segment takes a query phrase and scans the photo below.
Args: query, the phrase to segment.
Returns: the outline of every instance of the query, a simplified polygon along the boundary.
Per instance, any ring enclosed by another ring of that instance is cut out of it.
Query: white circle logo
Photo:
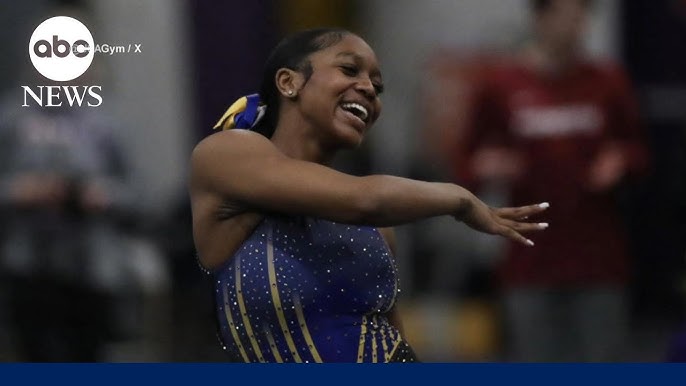
[[[29,43],[29,55],[36,70],[45,77],[55,81],[67,81],[77,78],[88,69],[92,62],[95,50],[93,37],[87,27],[79,21],[73,18],[65,16],[55,16],[44,21],[34,30]]]

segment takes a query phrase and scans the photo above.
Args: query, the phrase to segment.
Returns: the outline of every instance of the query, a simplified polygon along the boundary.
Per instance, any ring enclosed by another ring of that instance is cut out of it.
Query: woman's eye
[[[383,84],[379,84],[375,83],[373,86],[377,95],[382,94],[384,90],[384,86]]]
[[[350,66],[341,66],[340,68],[344,74],[349,76],[353,76],[357,75],[358,71],[356,67]]]

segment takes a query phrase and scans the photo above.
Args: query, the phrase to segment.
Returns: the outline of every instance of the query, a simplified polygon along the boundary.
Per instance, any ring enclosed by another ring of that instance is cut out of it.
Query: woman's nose
[[[374,98],[376,95],[376,91],[372,82],[370,79],[366,78],[361,80],[357,83],[356,89],[362,92],[366,97],[370,98]]]

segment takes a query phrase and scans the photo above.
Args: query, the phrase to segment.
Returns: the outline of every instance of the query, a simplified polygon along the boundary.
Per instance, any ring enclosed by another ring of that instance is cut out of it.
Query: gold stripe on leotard
[[[362,315],[361,325],[360,340],[358,350],[357,363],[361,363],[363,362],[363,358],[365,342],[366,338],[367,326],[366,327],[367,321],[366,316]]]
[[[378,363],[378,355],[377,350],[378,346],[377,346],[375,322],[376,322],[375,317],[373,317],[373,325],[371,331],[371,337],[372,343],[371,347],[372,351],[372,363]]]
[[[315,363],[323,363],[323,362],[317,350],[310,333],[305,320],[304,315],[303,308],[298,295],[294,293],[293,300],[294,304],[296,313],[301,330]]]
[[[249,359],[237,333],[235,325],[233,321],[229,304],[228,287],[224,284],[223,289],[224,310],[233,339],[239,350],[244,362],[249,362]]]
[[[393,347],[391,351],[388,356],[389,360],[392,358],[399,346],[402,341],[402,336],[401,338],[400,334],[398,330]]]
[[[384,362],[388,362],[389,358],[389,354],[387,342],[386,343],[387,338],[385,333],[386,329],[386,326],[382,326],[380,329],[380,332],[382,344],[382,348],[384,356]]]
[[[296,363],[302,363],[302,361],[295,346],[293,339],[288,328],[281,302],[277,285],[274,261],[274,248],[272,238],[272,228],[270,227],[268,231],[267,248],[268,270],[270,289],[274,305],[276,308],[276,314],[282,331],[284,335],[284,337]]]
[[[253,349],[258,358],[258,361],[265,362],[263,355],[256,340],[250,321],[247,315],[246,308],[242,292],[241,286],[240,263],[240,255],[235,256],[235,277],[237,297],[239,308],[246,331]]]
[[[266,336],[272,353],[277,363],[283,363],[283,360],[279,352],[275,342],[271,331],[267,325],[265,325],[263,330],[264,330]]]

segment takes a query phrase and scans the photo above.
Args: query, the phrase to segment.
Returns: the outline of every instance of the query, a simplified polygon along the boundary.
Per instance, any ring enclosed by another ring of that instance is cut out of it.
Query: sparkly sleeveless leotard
[[[264,219],[231,259],[215,272],[216,305],[221,339],[226,351],[234,360],[248,362],[369,362],[414,361],[414,355],[395,327],[391,325],[384,314],[394,305],[398,284],[395,262],[378,230],[372,227],[345,225],[319,219],[271,216]]]

